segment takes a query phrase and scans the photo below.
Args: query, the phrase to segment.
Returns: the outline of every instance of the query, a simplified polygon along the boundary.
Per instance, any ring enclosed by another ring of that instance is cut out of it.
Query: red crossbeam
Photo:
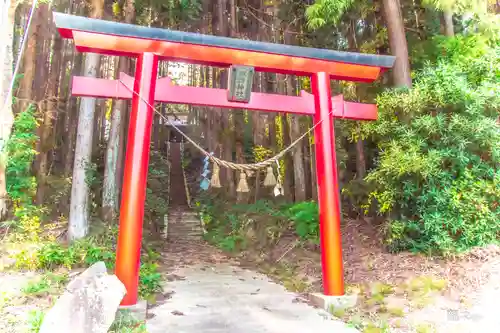
[[[261,53],[242,50],[233,50],[228,48],[204,46],[128,37],[80,31],[72,31],[72,37],[78,51],[121,56],[135,56],[144,52],[152,52],[167,60],[201,64],[224,67],[233,64],[242,64],[253,66],[259,71],[264,71],[300,75],[309,75],[311,71],[324,70],[334,79],[364,82],[372,82],[378,78],[382,72],[381,67],[339,62],[332,62],[324,60],[295,57],[278,54]]]
[[[253,92],[249,103],[239,103],[227,101],[227,91],[222,89],[182,86],[174,85],[169,77],[157,79],[155,94],[155,101],[174,104],[186,104],[202,106],[229,108],[238,108],[256,111],[279,112],[309,115],[314,115],[315,109],[313,95],[304,91],[298,96],[291,96]],[[120,81],[87,77],[73,77],[72,92],[73,96],[125,99],[132,99],[134,78],[124,73],[120,73]],[[332,102],[335,108],[334,117],[357,120],[377,120],[377,105],[344,101],[342,94],[332,98]]]

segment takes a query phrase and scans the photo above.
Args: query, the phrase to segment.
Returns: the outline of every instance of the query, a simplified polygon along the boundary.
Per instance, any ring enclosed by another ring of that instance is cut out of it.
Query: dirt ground
[[[31,328],[35,323],[38,310],[43,309],[50,305],[51,299],[49,295],[35,299],[29,299],[23,294],[22,290],[27,284],[38,276],[36,273],[16,273],[12,272],[6,273],[0,273],[0,332],[5,333],[31,332]]]

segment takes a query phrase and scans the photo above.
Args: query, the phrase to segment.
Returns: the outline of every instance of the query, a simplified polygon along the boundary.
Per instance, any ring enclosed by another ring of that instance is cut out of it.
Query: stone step
[[[168,221],[173,224],[199,224],[202,222],[199,220],[191,220],[175,219],[169,218]]]
[[[168,219],[170,222],[175,223],[200,223],[202,222],[198,219],[191,219],[193,218],[187,219],[179,217],[173,217],[169,216]]]
[[[199,224],[197,225],[178,225],[170,224],[169,227],[172,230],[194,230],[203,229]]]
[[[199,220],[188,220],[178,219],[170,218],[168,219],[169,223],[176,224],[201,224],[201,221]]]
[[[164,233],[164,237],[170,242],[176,243],[189,242],[193,241],[193,242],[202,240],[204,233],[199,216],[196,212],[191,211],[186,207],[175,207],[170,210],[167,216],[168,227],[166,229],[166,233]]]
[[[193,227],[185,226],[176,226],[170,225],[169,227],[170,231],[176,230],[177,231],[192,231],[201,230],[203,229],[199,226],[191,226]]]
[[[185,241],[199,241],[203,238],[202,237],[201,235],[189,236],[182,236],[172,235],[168,235],[167,240],[172,241],[172,240]]]
[[[171,234],[178,235],[199,235],[204,233],[200,230],[186,231],[182,231],[170,230],[169,235]]]
[[[194,216],[176,215],[170,214],[168,215],[169,219],[176,220],[180,220],[191,221],[195,220],[199,221],[201,219],[197,216],[192,215]]]
[[[180,233],[197,232],[202,232],[202,229],[200,228],[171,228],[169,229],[169,233],[171,232],[175,233],[176,232]]]
[[[202,228],[200,224],[177,224],[173,223],[171,225],[169,222],[169,227],[173,229],[174,228],[183,230],[192,229],[200,229]]]
[[[202,239],[202,235],[168,235],[167,240],[173,240],[171,239],[182,240],[200,240]]]
[[[188,220],[180,219],[171,218],[167,219],[172,223],[181,224],[186,224],[195,223],[200,224],[201,222],[200,220],[196,220],[192,219]]]
[[[199,241],[203,239],[204,238],[200,235],[187,236],[169,235],[167,239],[169,241],[173,240],[184,241],[186,240],[191,241]]]
[[[168,231],[168,234],[176,234],[180,235],[187,234],[201,234],[204,232],[201,230],[195,230],[191,229],[187,230],[176,230],[172,229]]]
[[[178,232],[179,233],[196,232],[202,232],[203,229],[201,228],[170,228],[169,233],[171,232],[174,233]]]
[[[169,232],[177,232],[181,233],[190,232],[197,232],[202,231],[202,228],[170,228]]]
[[[170,209],[169,214],[175,214],[187,216],[196,216],[199,214],[196,212],[188,212],[181,210],[171,210]]]

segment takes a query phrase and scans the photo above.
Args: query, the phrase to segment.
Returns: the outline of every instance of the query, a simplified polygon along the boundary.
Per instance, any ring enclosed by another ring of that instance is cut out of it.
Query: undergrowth
[[[267,242],[276,243],[284,233],[293,232],[302,242],[319,245],[319,233],[318,210],[317,204],[311,201],[294,204],[275,203],[265,200],[261,200],[254,204],[243,204],[228,206],[213,201],[206,197],[198,201],[196,205],[202,217],[207,232],[206,236],[207,240],[229,252],[245,250],[248,241]]]
[[[39,310],[33,310],[29,312],[28,317],[29,332],[32,333],[37,333],[40,331],[43,321],[45,314],[43,311]]]
[[[62,288],[68,281],[68,274],[57,274],[49,272],[40,277],[33,281],[28,282],[21,290],[24,294],[31,296],[42,296],[55,293]]]
[[[112,325],[108,331],[108,333],[148,333],[145,325],[143,322],[139,321],[131,314],[124,311],[125,312],[120,312]]]
[[[32,167],[36,154],[35,146],[38,139],[36,132],[38,126],[34,106],[31,106],[17,115],[14,122],[12,134],[6,146],[7,165],[6,169],[7,179],[7,191],[12,203],[13,213],[10,219],[2,223],[4,250],[16,260],[12,268],[20,270],[40,270],[46,273],[42,279],[26,286],[24,292],[28,294],[43,294],[51,291],[53,287],[66,281],[64,273],[58,279],[54,274],[78,268],[85,268],[102,260],[110,271],[114,269],[117,237],[118,231],[116,224],[102,223],[93,217],[91,227],[93,231],[89,237],[66,244],[59,242],[60,234],[51,229],[66,229],[65,217],[60,221],[50,222],[49,212],[54,211],[54,207],[36,206],[33,201],[37,187],[36,179],[33,175]],[[141,255],[139,295],[143,298],[148,298],[161,290],[161,275],[158,271],[158,254],[144,242],[143,247],[148,248]],[[146,216],[152,219],[166,212],[166,203],[158,198],[163,196],[163,192],[157,196],[149,191],[146,206]],[[86,181],[93,187],[99,186],[101,174],[96,172],[97,168],[94,164],[89,170]],[[153,158],[153,164],[150,170],[151,177],[161,177],[165,175],[158,170],[166,161]],[[65,199],[66,195],[61,194],[53,202],[55,206]],[[68,181],[62,181],[65,190],[68,190]]]
[[[379,213],[388,217],[385,242],[392,251],[409,250],[429,253],[448,254],[498,242],[500,233],[500,130],[498,119],[500,108],[500,45],[491,45],[483,38],[474,35],[469,37],[437,38],[432,41],[435,53],[425,53],[423,68],[416,72],[412,90],[390,90],[378,95],[379,121],[365,125],[368,134],[375,139],[381,151],[376,166],[366,178],[370,185],[370,202],[376,206]]]
[[[116,226],[107,228],[102,234],[94,235],[74,242],[69,245],[62,244],[58,242],[45,240],[26,248],[20,250],[14,255],[15,261],[15,268],[21,270],[31,270],[56,271],[62,268],[68,270],[79,268],[84,268],[100,261],[104,262],[109,270],[114,270],[116,254],[116,240],[118,231]],[[158,255],[152,250],[142,252],[141,259],[139,295],[143,298],[148,298],[161,290],[161,274],[159,273],[157,263]]]

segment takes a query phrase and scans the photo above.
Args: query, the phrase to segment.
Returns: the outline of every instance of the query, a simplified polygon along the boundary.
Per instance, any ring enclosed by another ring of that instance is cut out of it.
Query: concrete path
[[[225,264],[215,264],[213,265],[197,265],[179,269],[175,272],[176,280],[168,282],[165,286],[165,292],[172,296],[163,304],[148,310],[155,316],[148,320],[147,327],[149,333],[162,333],[166,332],[187,333],[296,333],[312,332],[317,333],[353,333],[358,331],[348,327],[345,323],[335,320],[325,312],[314,308],[298,300],[296,295],[287,291],[281,286],[272,282],[265,276]]]

